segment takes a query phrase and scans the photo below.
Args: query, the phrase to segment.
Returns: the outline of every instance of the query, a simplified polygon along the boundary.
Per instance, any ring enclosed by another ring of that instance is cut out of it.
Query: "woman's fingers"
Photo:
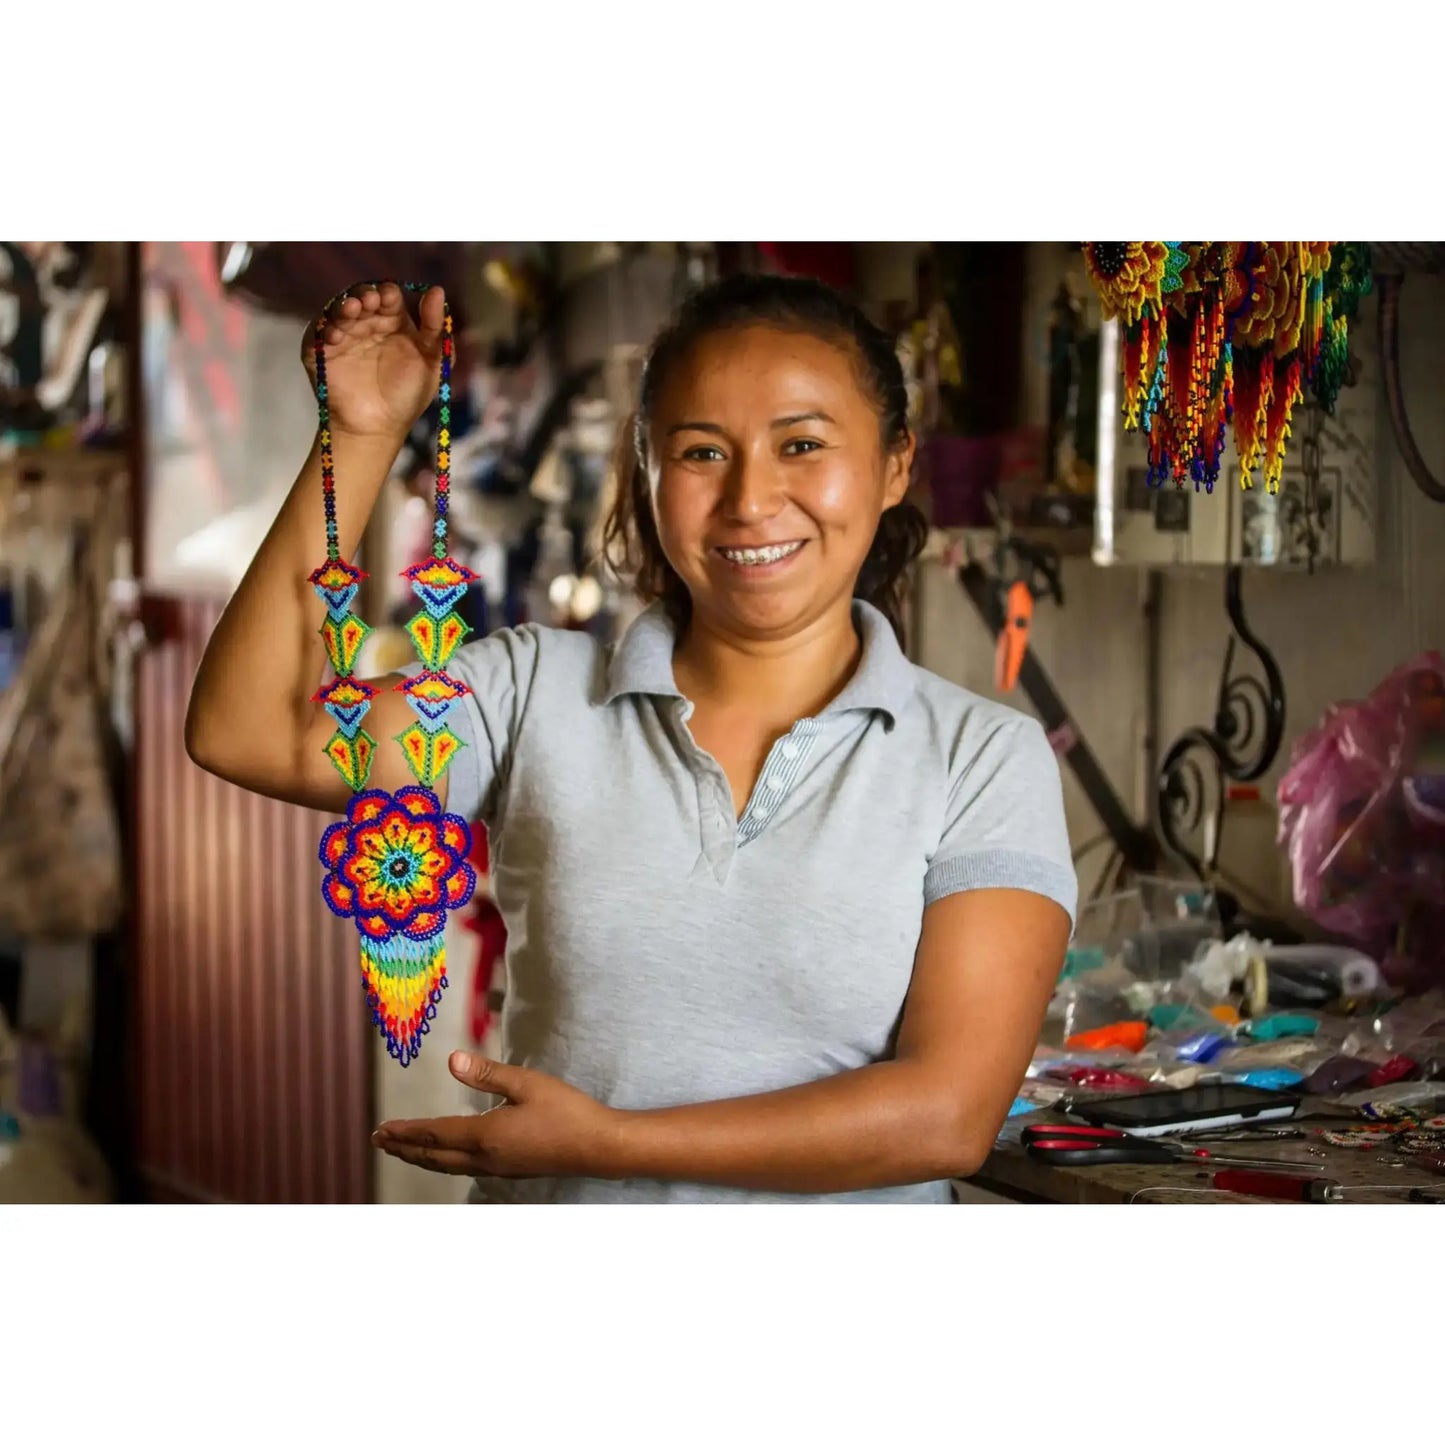
[[[402,288],[391,281],[379,284],[373,283],[358,283],[336,298],[326,312],[323,339],[327,346],[338,346],[348,340],[359,340],[413,328],[407,311]]]
[[[404,297],[402,288],[396,284],[388,281],[381,284],[376,293],[380,312],[388,315],[405,314]]]
[[[443,288],[436,286],[429,288],[423,293],[419,307],[419,340],[432,353],[439,352],[442,340],[446,300]]]
[[[470,1154],[455,1150],[430,1149],[399,1144],[382,1145],[384,1152],[408,1164],[435,1172],[462,1175],[471,1175],[479,1172],[477,1159]]]
[[[472,1144],[476,1130],[478,1115],[426,1119],[389,1121],[379,1126],[373,1134],[373,1141],[385,1148],[395,1144],[407,1147],[465,1150]]]
[[[410,1164],[440,1172],[465,1174],[478,1172],[479,1162],[475,1138],[477,1122],[475,1116],[422,1120],[396,1121],[383,1124],[372,1134],[373,1143],[385,1152]]]

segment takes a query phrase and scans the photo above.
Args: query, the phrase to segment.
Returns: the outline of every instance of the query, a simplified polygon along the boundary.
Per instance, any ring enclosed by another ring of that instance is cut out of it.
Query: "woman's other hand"
[[[373,1135],[373,1143],[387,1153],[410,1164],[440,1173],[511,1178],[584,1176],[607,1177],[609,1161],[615,1159],[622,1115],[551,1075],[457,1051],[449,1059],[453,1076],[480,1092],[501,1095],[507,1103],[479,1115],[384,1123]]]
[[[421,297],[418,323],[410,316],[401,287],[390,282],[377,286],[355,286],[329,306],[323,325],[329,413],[333,432],[362,437],[383,437],[400,443],[437,394],[442,352],[445,296],[441,288],[432,286]],[[302,360],[315,387],[315,323],[307,327],[302,346]]]

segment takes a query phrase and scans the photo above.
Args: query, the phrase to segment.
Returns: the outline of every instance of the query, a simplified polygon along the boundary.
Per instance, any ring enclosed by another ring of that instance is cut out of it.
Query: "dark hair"
[[[619,436],[610,504],[602,526],[602,554],[619,579],[629,580],[642,601],[662,600],[680,630],[690,615],[690,599],[682,581],[664,556],[657,532],[646,473],[647,431],[656,397],[671,366],[703,337],[731,328],[763,324],[844,344],[853,352],[866,390],[879,410],[882,445],[890,451],[904,445],[909,437],[907,392],[894,342],[848,299],[821,281],[767,274],[741,274],[721,280],[693,294],[653,342],[644,365],[636,414]],[[908,567],[920,554],[927,536],[927,522],[918,508],[906,500],[884,512],[854,587],[854,595],[879,608],[902,640]]]

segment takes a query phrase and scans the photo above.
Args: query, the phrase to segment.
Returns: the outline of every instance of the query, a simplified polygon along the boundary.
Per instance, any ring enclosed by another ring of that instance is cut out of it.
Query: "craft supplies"
[[[1106,966],[1107,957],[1103,947],[1092,946],[1090,947],[1072,947],[1067,950],[1064,966],[1060,975],[1060,982]]]
[[[1308,389],[1325,410],[1332,410],[1347,370],[1349,321],[1370,285],[1369,252],[1356,242],[1150,242],[1085,242],[1083,255],[1106,319],[1119,321],[1124,427],[1148,434],[1149,485],[1171,481],[1211,492],[1219,475],[1226,437],[1232,428],[1242,488],[1252,487],[1254,471],[1262,467],[1268,492],[1278,491],[1294,408]]]
[[[1242,1072],[1247,1070],[1280,1067],[1299,1068],[1301,1060],[1309,1060],[1310,1069],[1325,1050],[1313,1039],[1288,1038],[1269,1043],[1245,1043],[1231,1047],[1219,1055],[1217,1061],[1225,1072]]]
[[[1267,974],[1269,1000],[1279,1007],[1321,1009],[1335,1003],[1342,993],[1337,979],[1328,974],[1299,966],[1265,960],[1264,966]]]
[[[1189,1137],[1205,1143],[1214,1142],[1263,1140],[1270,1141],[1302,1140],[1309,1137],[1306,1130],[1293,1123],[1282,1124],[1271,1122],[1239,1125],[1191,1133]]]
[[[1320,1203],[1339,1202],[1343,1197],[1343,1188],[1337,1181],[1309,1177],[1303,1174],[1277,1173],[1250,1168],[1222,1170],[1211,1175],[1211,1187],[1229,1192],[1302,1203]]]
[[[1318,1095],[1332,1095],[1339,1094],[1363,1081],[1375,1068],[1370,1061],[1343,1055],[1334,1055],[1316,1068],[1301,1085],[1305,1092]]]
[[[1302,1101],[1296,1096],[1230,1083],[1212,1082],[1181,1090],[1077,1100],[1068,1106],[1068,1111],[1091,1124],[1123,1130],[1142,1137],[1217,1129],[1250,1121],[1293,1118]]]
[[[1141,1020],[1120,1022],[1073,1035],[1066,1040],[1066,1047],[1088,1051],[1119,1048],[1133,1053],[1142,1048],[1148,1035],[1148,1024]]]
[[[1208,1063],[1229,1046],[1230,1041],[1227,1035],[1216,1032],[1203,1032],[1188,1036],[1174,1048],[1175,1059],[1200,1064]]]
[[[1209,1076],[1209,1070],[1202,1064],[1165,1064],[1156,1068],[1149,1076],[1149,1083],[1170,1090],[1182,1090],[1197,1085]]]
[[[1205,1159],[1214,1164],[1234,1164],[1265,1171],[1280,1169],[1323,1171],[1323,1165],[1298,1164],[1254,1157],[1231,1157],[1215,1154],[1210,1150],[1167,1140],[1143,1139],[1117,1129],[1076,1125],[1035,1125],[1024,1128],[1021,1137],[1026,1153],[1040,1162],[1058,1167],[1094,1166],[1110,1163],[1191,1163]]]
[[[447,911],[462,907],[472,896],[476,874],[467,859],[473,842],[466,819],[443,811],[435,786],[463,743],[445,723],[447,712],[470,690],[444,670],[470,628],[453,609],[476,575],[448,554],[450,379],[454,346],[450,308],[443,312],[432,556],[403,571],[423,606],[406,626],[424,669],[398,686],[418,718],[396,738],[419,785],[393,793],[367,788],[376,742],[361,726],[376,689],[353,675],[361,648],[372,629],[350,611],[365,574],[340,556],[325,348],[330,302],[314,328],[316,390],[327,548],[326,559],[308,578],[327,609],[321,631],[334,676],[313,697],[338,724],[324,751],[354,794],[344,819],[325,829],[318,853],[325,870],[322,894],[333,913],[353,920],[359,934],[363,983],[374,1022],[386,1038],[388,1053],[405,1067],[416,1058],[446,986],[445,926]],[[408,283],[403,290],[417,292],[428,288]]]
[[[1106,1068],[1092,1068],[1081,1066],[1066,1066],[1048,1070],[1048,1076],[1065,1081],[1081,1089],[1096,1090],[1118,1090],[1133,1091],[1149,1088],[1149,1082],[1135,1074]]]
[[[1208,998],[1225,1004],[1232,989],[1246,979],[1252,963],[1257,963],[1260,982],[1267,989],[1267,978],[1260,953],[1262,945],[1248,934],[1240,933],[1228,940],[1212,939],[1202,944],[1184,970],[1184,977],[1190,981]],[[1246,1008],[1247,1012],[1261,1012],[1264,1006],[1262,1001],[1257,1008]]]
[[[1365,1089],[1377,1089],[1410,1079],[1418,1070],[1418,1065],[1413,1059],[1403,1055],[1395,1055],[1375,1069],[1365,1080]]]
[[[1319,1029],[1319,1019],[1301,1014],[1278,1014],[1253,1019],[1242,1025],[1242,1032],[1252,1039],[1262,1042],[1280,1039],[1314,1035]]]
[[[1409,1108],[1426,1107],[1433,1113],[1445,1108],[1445,1081],[1437,1079],[1401,1083],[1378,1088],[1367,1088],[1341,1096],[1339,1102],[1346,1107],[1363,1111],[1376,1118],[1383,1111],[1402,1107]]]
[[[1243,992],[1241,1012],[1250,1017],[1259,1016],[1267,1008],[1270,997],[1269,988],[1270,984],[1268,968],[1261,955],[1256,954],[1249,957],[1243,975]]]
[[[1347,998],[1366,996],[1378,991],[1382,981],[1380,970],[1374,960],[1354,949],[1335,945],[1309,944],[1305,945],[1269,945],[1264,954],[1267,967],[1302,967],[1333,979],[1341,995]]]
[[[1224,1076],[1231,1082],[1258,1089],[1286,1091],[1296,1088],[1303,1080],[1303,1075],[1299,1070],[1285,1067],[1275,1067],[1250,1070]]]
[[[1397,1133],[1392,1141],[1397,1152],[1409,1155],[1430,1155],[1445,1154],[1445,1117],[1418,1127]]]
[[[1390,1142],[1397,1129],[1392,1126],[1381,1124],[1360,1124],[1337,1129],[1321,1129],[1319,1136],[1323,1142],[1334,1147],[1357,1150],[1377,1149]]]
[[[1148,1011],[1147,1020],[1152,1027],[1165,1031],[1184,1029],[1198,1030],[1216,1027],[1218,1021],[1211,1014],[1203,1013],[1190,1004],[1167,1002],[1156,1005]]]

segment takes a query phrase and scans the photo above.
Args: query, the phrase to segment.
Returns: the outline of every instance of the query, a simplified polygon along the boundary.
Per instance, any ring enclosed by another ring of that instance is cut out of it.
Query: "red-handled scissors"
[[[1264,1169],[1276,1168],[1299,1172],[1323,1172],[1323,1165],[1221,1155],[1173,1141],[1139,1137],[1114,1129],[1077,1125],[1033,1125],[1024,1127],[1021,1136],[1027,1155],[1043,1163],[1071,1167],[1110,1164],[1181,1163],[1199,1160]]]

